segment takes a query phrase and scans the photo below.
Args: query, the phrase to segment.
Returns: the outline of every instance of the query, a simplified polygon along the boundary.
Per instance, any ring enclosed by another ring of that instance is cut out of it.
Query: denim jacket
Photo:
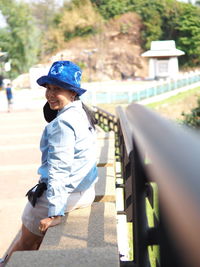
[[[42,164],[38,170],[40,177],[40,181],[47,183],[47,189],[46,193],[49,204],[48,216],[64,215],[67,199],[70,193],[82,191],[88,189],[93,183],[97,181],[96,152],[96,135],[94,130],[91,126],[89,122],[86,114],[82,107],[82,102],[79,100],[67,105],[63,109],[58,112],[57,117],[46,126],[43,133],[40,144],[40,149],[42,153]]]

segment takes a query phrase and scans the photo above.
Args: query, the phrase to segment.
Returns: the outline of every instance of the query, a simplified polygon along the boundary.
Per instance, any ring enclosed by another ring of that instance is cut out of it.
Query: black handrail
[[[131,104],[124,112],[121,108],[117,108],[118,123],[124,138],[124,146],[121,150],[121,158],[123,162],[123,174],[125,182],[125,192],[130,191],[128,196],[126,192],[125,201],[128,221],[133,221],[134,231],[134,261],[123,263],[123,266],[136,266],[141,267],[150,265],[147,250],[152,244],[159,244],[160,250],[160,262],[156,264],[162,266],[174,266],[178,267],[189,266],[200,266],[200,169],[200,138],[199,134],[160,117],[160,116],[138,104]],[[159,219],[159,223],[152,228],[148,227],[147,218],[145,211],[145,199],[148,195],[149,189],[149,185],[152,180],[158,185],[160,213]],[[130,139],[133,141],[130,145]]]
[[[115,131],[116,141],[117,155],[122,167],[122,176],[124,180],[124,193],[125,210],[128,222],[133,222],[133,251],[134,257],[133,261],[121,262],[121,266],[145,267],[150,266],[150,262],[148,252],[148,247],[152,248],[152,245],[159,245],[160,252],[156,260],[156,266],[167,267],[192,267],[200,266],[200,166],[200,138],[199,133],[174,123],[161,117],[157,114],[146,108],[137,104],[131,104],[125,111],[120,107],[116,108],[117,120],[115,116],[95,107],[95,112],[98,112],[97,121],[102,128]],[[146,211],[146,201],[148,200],[153,210],[155,205],[153,184],[158,186],[159,206],[159,214],[154,211],[153,215],[154,221],[154,227],[149,227]],[[99,119],[102,115],[103,119]]]

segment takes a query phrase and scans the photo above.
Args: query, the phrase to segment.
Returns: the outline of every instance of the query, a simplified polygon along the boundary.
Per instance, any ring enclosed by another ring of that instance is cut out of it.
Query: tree
[[[193,67],[198,65],[200,61],[200,8],[195,7],[195,6],[183,3],[178,3],[180,4],[179,13],[176,29],[176,36],[174,36],[174,40],[176,40],[177,46],[178,47],[186,53],[185,56],[180,58],[180,61],[182,65],[187,66],[191,66]]]
[[[37,62],[40,44],[39,37],[39,33],[35,25],[34,19],[30,14],[30,10],[27,4],[23,3],[19,3],[12,0],[0,0],[0,9],[5,17],[6,18],[7,26],[0,30],[0,48],[4,51],[8,52],[8,56],[11,61],[11,70],[10,75],[12,79],[21,73],[27,72],[30,66],[31,66]]]
[[[164,40],[177,40],[176,35],[177,37],[177,27],[179,20],[179,2],[172,0],[166,0],[165,2],[164,9],[164,13],[163,11],[161,15],[162,21],[162,27],[161,25],[162,31],[162,37],[160,37]]]
[[[127,12],[128,4],[128,0],[120,0],[122,1],[114,0],[91,0],[91,2],[95,4],[97,7],[100,13],[105,19],[109,19],[117,15],[123,14],[123,13]]]
[[[139,0],[141,1],[135,0],[129,0],[129,10],[138,13],[141,17],[144,25],[143,30],[141,33],[141,35],[143,42],[143,48],[148,49],[150,48],[151,41],[158,40],[160,40],[162,35],[162,23],[161,14],[163,14],[165,5],[163,1],[157,0],[150,0],[152,1],[146,0]]]
[[[74,37],[79,36],[83,36],[91,34],[95,34],[97,31],[98,25],[102,19],[100,15],[95,9],[92,4],[90,0],[73,0],[72,2],[67,5],[65,5],[62,11],[62,16],[59,17],[58,23],[55,28],[59,28],[63,33],[65,40],[66,41]]]
[[[44,33],[48,31],[49,28],[53,25],[55,16],[56,16],[58,11],[59,11],[59,7],[56,3],[56,0],[39,0],[41,1],[33,2],[30,5],[30,9],[31,13],[36,20],[36,23],[40,30],[44,32]]]
[[[41,34],[41,41],[40,58],[43,58],[54,50],[60,47],[60,46],[63,42],[63,38],[62,34],[59,29],[55,30],[54,31],[54,27],[56,24],[56,19],[61,12],[59,12],[60,8],[61,7],[57,5],[57,0],[41,0],[39,1],[30,3],[30,9],[31,13],[35,20],[35,22]]]

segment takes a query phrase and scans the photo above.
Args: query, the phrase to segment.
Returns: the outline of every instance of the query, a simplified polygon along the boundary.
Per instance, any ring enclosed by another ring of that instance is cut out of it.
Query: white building
[[[143,53],[141,56],[149,58],[149,78],[152,79],[166,78],[170,77],[172,78],[177,76],[179,71],[178,60],[178,56],[180,56],[186,54],[182,51],[178,49],[176,49],[175,41],[173,40],[168,40],[166,41],[152,41],[151,44],[151,49]]]

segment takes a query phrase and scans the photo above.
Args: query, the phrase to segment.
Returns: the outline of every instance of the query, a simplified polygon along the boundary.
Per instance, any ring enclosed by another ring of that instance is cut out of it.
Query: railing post
[[[146,211],[146,185],[145,187],[146,181],[146,177],[137,149],[134,144],[133,150],[130,154],[129,158],[131,163],[132,188],[133,202],[132,206],[133,210],[132,212],[133,214],[132,223],[133,221],[133,229],[134,251],[134,260],[137,265],[141,267],[149,267],[150,263],[148,253],[148,246],[147,239],[148,225]]]

